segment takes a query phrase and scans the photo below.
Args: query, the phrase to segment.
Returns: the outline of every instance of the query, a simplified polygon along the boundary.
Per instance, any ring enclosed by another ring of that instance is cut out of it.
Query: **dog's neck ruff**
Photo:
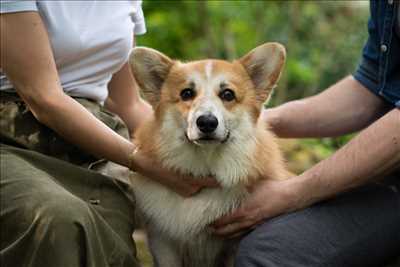
[[[203,145],[199,146],[192,143],[187,140],[184,133],[177,131],[178,127],[170,124],[175,121],[167,116],[160,128],[158,135],[158,152],[159,159],[167,168],[179,171],[183,174],[193,175],[195,177],[201,177],[214,176],[223,187],[233,187],[239,184],[246,182],[250,176],[254,175],[255,171],[252,163],[252,159],[255,151],[257,141],[254,135],[254,127],[248,121],[244,122],[249,124],[242,128],[247,130],[232,132],[228,141],[224,143],[220,144]]]

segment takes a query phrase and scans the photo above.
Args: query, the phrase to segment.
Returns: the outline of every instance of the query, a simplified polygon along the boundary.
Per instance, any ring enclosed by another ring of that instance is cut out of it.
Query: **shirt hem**
[[[38,11],[38,9],[37,5],[35,1],[21,1],[17,2],[3,2],[1,3],[0,12],[1,14],[10,13],[22,12],[31,11]]]

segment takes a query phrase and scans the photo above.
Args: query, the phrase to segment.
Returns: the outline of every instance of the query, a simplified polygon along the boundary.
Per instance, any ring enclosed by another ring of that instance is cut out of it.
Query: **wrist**
[[[287,187],[289,198],[290,203],[293,208],[293,210],[297,210],[305,208],[319,201],[320,200],[319,193],[317,188],[308,175],[309,174],[301,174],[290,179],[286,180],[288,184]]]
[[[138,146],[134,146],[133,149],[128,155],[128,165],[129,169],[136,172],[140,169],[139,165],[138,154]]]

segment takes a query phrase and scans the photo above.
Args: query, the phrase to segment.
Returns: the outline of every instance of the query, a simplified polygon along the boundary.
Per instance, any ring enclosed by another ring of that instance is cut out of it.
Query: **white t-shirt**
[[[141,7],[141,1],[45,1],[41,0],[33,1],[1,1],[1,13],[6,13],[28,11],[38,11],[47,29],[62,87],[68,95],[89,98],[101,103],[105,100],[108,94],[107,86],[113,74],[119,70],[127,60],[133,44],[134,34],[142,34],[146,31],[143,13]],[[0,91],[14,87],[0,71]]]

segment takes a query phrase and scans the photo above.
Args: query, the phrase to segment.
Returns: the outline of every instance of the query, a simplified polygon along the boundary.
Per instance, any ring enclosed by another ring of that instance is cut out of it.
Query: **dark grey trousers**
[[[253,267],[257,266],[274,267],[353,267],[383,266],[400,255],[400,175],[393,184],[398,186],[369,185],[341,195],[333,199],[318,204],[304,210],[285,215],[266,221],[243,239],[240,243],[235,263],[235,267]],[[400,266],[400,260],[396,264],[390,266]]]

